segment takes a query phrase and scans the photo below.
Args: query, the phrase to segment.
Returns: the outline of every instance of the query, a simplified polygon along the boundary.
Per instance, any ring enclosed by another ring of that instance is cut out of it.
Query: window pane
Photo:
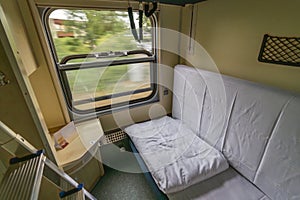
[[[113,11],[79,10],[75,10],[57,9],[52,11],[49,17],[49,25],[59,63],[63,57],[74,54],[87,54],[91,52],[127,51],[131,50],[144,49],[152,53],[152,42],[151,23],[149,18],[144,17],[143,24],[143,39],[140,43],[135,40],[130,29],[130,24],[127,12],[123,11]],[[138,26],[138,17],[137,13],[134,13],[135,24]]]
[[[152,23],[155,27],[155,18],[143,18],[143,41],[136,41],[133,36],[131,30],[130,23],[127,11],[96,10],[80,9],[76,10],[72,9],[53,9],[48,16],[48,32],[51,39],[54,54],[54,58],[57,63],[58,71],[62,78],[63,89],[70,109],[75,108],[74,112],[80,111],[89,112],[93,109],[98,108],[99,113],[109,111],[110,108],[115,106],[119,107],[128,104],[138,105],[155,101],[158,99],[156,85],[152,82],[156,80],[156,68],[155,70],[156,57],[154,49],[153,36],[156,32],[152,31]],[[138,12],[133,12],[136,26],[138,28]],[[112,66],[103,67],[104,62],[106,66],[107,64]],[[81,64],[84,68],[80,69]]]
[[[99,103],[97,103],[97,107],[108,105],[112,103],[118,103],[123,102],[129,98],[144,98],[150,95],[149,91],[151,86],[150,75],[150,63],[137,63],[135,64],[121,65],[97,68],[85,69],[78,70],[66,71],[68,82],[69,83],[73,101],[75,102],[74,106],[78,109],[83,107],[79,104],[85,104],[82,100],[98,98],[99,97],[104,97],[112,95],[113,100],[99,100]],[[120,98],[118,94],[127,92],[130,94],[124,94],[125,98]],[[133,96],[133,91],[141,90],[140,95],[134,94]],[[149,90],[145,90],[148,88]]]

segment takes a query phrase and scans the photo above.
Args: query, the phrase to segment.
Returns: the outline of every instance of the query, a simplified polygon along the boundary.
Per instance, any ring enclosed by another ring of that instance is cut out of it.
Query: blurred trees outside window
[[[143,40],[139,42],[134,39],[130,29],[130,23],[127,11],[93,10],[55,9],[49,14],[48,22],[54,47],[56,56],[56,62],[60,63],[63,58],[71,55],[86,54],[90,54],[102,52],[125,52],[133,50],[144,50],[153,53],[153,37],[152,24],[150,19],[144,16],[143,21]],[[143,92],[126,97],[115,98],[117,103],[127,101],[134,99],[142,99],[147,97],[153,92],[151,80],[153,79],[154,74],[151,75],[151,68],[152,64],[148,62],[126,64],[115,66],[100,67],[98,68],[69,70],[64,72],[67,79],[68,88],[70,88],[73,102],[77,102],[88,99],[94,99],[101,97],[143,89],[147,89]],[[66,63],[81,63],[95,61],[108,60],[104,58],[98,59],[84,58],[86,59],[72,59]],[[77,103],[75,107],[82,110],[88,109],[95,106],[88,103],[79,104]],[[111,105],[113,101],[103,100],[96,103],[96,107],[101,107]],[[125,57],[126,59],[137,58],[142,58],[146,55],[133,55]],[[134,11],[134,17],[136,25],[138,24],[138,14]],[[125,59],[122,57],[112,58],[115,59]]]

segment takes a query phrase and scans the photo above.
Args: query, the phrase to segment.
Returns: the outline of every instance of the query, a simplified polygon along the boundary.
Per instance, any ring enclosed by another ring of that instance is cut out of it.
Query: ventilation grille
[[[292,37],[283,37],[271,36],[266,34],[264,37],[258,59],[261,62],[286,65],[295,66],[300,66],[300,38]]]
[[[122,140],[126,138],[127,138],[127,136],[125,132],[121,130],[122,131],[119,131],[108,134],[105,135],[105,141],[104,139],[103,144],[108,144],[117,142]]]

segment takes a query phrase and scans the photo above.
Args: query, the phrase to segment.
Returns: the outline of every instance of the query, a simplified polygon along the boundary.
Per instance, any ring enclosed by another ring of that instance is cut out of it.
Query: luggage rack
[[[83,186],[83,184],[79,184],[72,178],[57,167],[53,162],[46,158],[42,149],[38,151],[22,138],[19,140],[20,137],[12,134],[13,132],[4,124],[0,120],[0,135],[4,132],[13,139],[1,144],[2,149],[5,149],[9,154],[14,156],[11,150],[7,148],[7,143],[13,143],[14,148],[16,143],[28,151],[34,153],[21,157],[13,157],[9,162],[9,166],[5,173],[0,185],[0,199],[12,200],[17,199],[31,200],[40,199],[64,199],[84,200],[86,199],[93,200],[97,199],[87,191]],[[50,193],[52,197],[48,197]]]
[[[283,37],[273,36],[266,34],[265,33],[262,43],[258,59],[261,62],[276,64],[286,65],[300,67],[300,37]]]

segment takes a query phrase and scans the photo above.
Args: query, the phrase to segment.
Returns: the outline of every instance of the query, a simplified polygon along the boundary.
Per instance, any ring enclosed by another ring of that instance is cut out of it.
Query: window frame
[[[49,16],[54,10],[61,9],[95,10],[100,11],[104,10],[123,11],[127,11],[124,9],[99,8],[81,7],[76,7],[72,8],[68,7],[42,7],[41,17],[44,28],[46,32],[46,36],[51,52],[51,56],[54,61],[56,70],[64,96],[67,107],[71,118],[74,116],[78,116],[82,117],[96,114],[97,116],[128,108],[154,103],[159,101],[159,95],[157,82],[158,80],[158,56],[157,45],[158,41],[157,24],[157,16],[154,14],[149,18],[152,26],[152,53],[145,50],[141,50],[121,51],[127,55],[140,54],[144,54],[148,56],[143,58],[127,58],[120,60],[88,62],[73,63],[67,64],[66,62],[71,59],[76,59],[79,54],[75,54],[65,57],[59,62],[49,23]],[[150,71],[150,87],[138,89],[133,91],[128,91],[111,94],[88,99],[74,101],[72,97],[72,91],[69,84],[67,76],[67,71],[71,70],[86,69],[106,67],[113,67],[117,65],[135,64],[138,63],[149,63]],[[151,94],[146,97],[136,99],[103,106],[84,110],[77,109],[74,105],[78,102],[91,103],[96,103],[102,100],[112,99],[118,97],[144,92],[152,90]],[[96,54],[82,54],[80,56],[92,57]],[[98,54],[102,52],[97,52]]]

